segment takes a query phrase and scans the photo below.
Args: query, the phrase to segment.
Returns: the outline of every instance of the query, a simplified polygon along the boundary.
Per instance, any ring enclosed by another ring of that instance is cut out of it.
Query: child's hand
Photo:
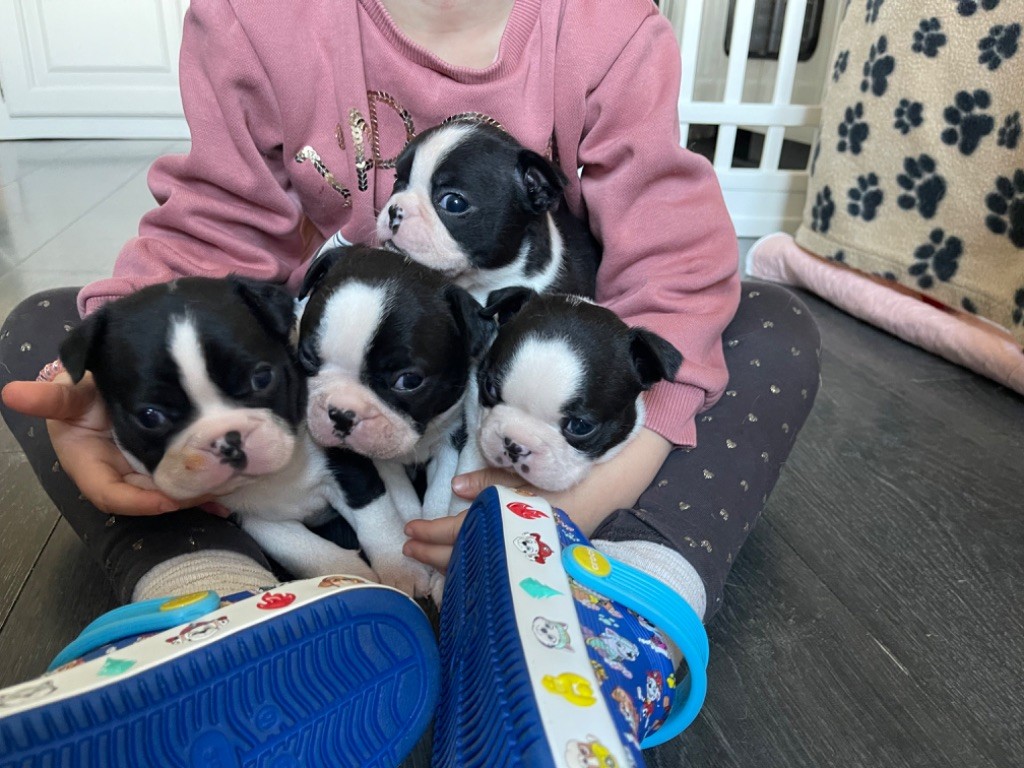
[[[2,396],[6,406],[27,415],[46,418],[51,441],[61,466],[86,498],[102,511],[110,514],[133,515],[155,515],[191,506],[193,502],[177,502],[155,490],[145,490],[126,482],[126,478],[136,474],[112,440],[110,419],[90,374],[77,384],[72,384],[69,376],[64,372],[52,382],[12,382],[3,389]]]
[[[402,548],[404,554],[432,567],[443,573],[446,571],[458,533],[466,516],[468,509],[456,515],[429,520],[415,520],[408,523],[404,530],[409,539]]]

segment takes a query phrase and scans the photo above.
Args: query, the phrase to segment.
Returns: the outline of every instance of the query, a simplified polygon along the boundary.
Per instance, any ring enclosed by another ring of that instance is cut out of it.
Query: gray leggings
[[[819,334],[809,310],[794,294],[775,285],[745,282],[739,311],[723,336],[730,375],[729,389],[719,403],[697,418],[697,448],[673,450],[652,486],[642,495],[635,509],[615,512],[594,532],[594,539],[653,541],[673,548],[691,562],[704,581],[708,599],[705,621],[720,608],[725,579],[739,550],[756,521],[814,401],[819,381]],[[43,421],[2,408],[4,419],[25,453],[45,491],[103,568],[121,602],[129,601],[137,581],[156,564],[191,551],[217,549],[239,552],[269,566],[255,542],[230,521],[194,509],[153,517],[107,516],[85,500],[58,464]],[[64,334],[79,321],[75,305],[77,289],[67,288],[41,292],[21,303],[7,319],[0,333],[0,386],[14,380],[33,380],[44,365],[54,359]],[[344,546],[350,534],[335,527],[330,536]]]

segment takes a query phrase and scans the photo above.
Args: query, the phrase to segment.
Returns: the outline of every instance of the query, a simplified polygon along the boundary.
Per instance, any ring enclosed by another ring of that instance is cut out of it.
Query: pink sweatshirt
[[[484,70],[451,67],[402,35],[378,0],[303,0],[299,2],[255,2],[244,0],[193,0],[186,18],[180,64],[181,95],[193,138],[190,155],[159,158],[150,171],[149,185],[160,206],[142,219],[138,237],[125,244],[111,277],[88,285],[78,297],[82,314],[139,287],[185,275],[223,276],[231,272],[297,286],[313,248],[339,230],[351,242],[372,242],[376,214],[393,189],[393,160],[411,136],[456,114],[477,113],[496,120],[525,145],[550,157],[552,146],[570,183],[566,196],[572,210],[586,217],[604,249],[596,298],[632,325],[643,325],[672,341],[685,357],[675,382],[662,382],[647,393],[647,426],[677,445],[695,445],[694,415],[719,399],[727,383],[720,336],[736,310],[739,294],[737,241],[714,172],[704,159],[679,147],[677,108],[680,56],[672,29],[649,0],[516,0],[495,62]]]

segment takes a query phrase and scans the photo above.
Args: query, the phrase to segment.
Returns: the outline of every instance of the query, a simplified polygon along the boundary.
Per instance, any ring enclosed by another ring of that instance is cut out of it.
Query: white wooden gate
[[[810,62],[798,62],[801,37],[807,4],[804,0],[791,0],[786,4],[781,43],[777,61],[747,63],[755,11],[755,0],[737,0],[728,56],[723,51],[727,0],[663,0],[662,11],[672,20],[680,39],[683,75],[679,105],[682,141],[687,146],[692,125],[718,125],[713,162],[740,237],[755,237],[781,229],[794,230],[799,222],[807,188],[808,170],[780,170],[780,160],[785,134],[813,146],[820,114],[820,100],[825,80],[830,73],[832,43],[842,0],[828,0],[817,51]],[[733,155],[739,127],[765,135],[759,168],[733,168]],[[774,75],[769,94],[757,94],[750,80],[764,77]],[[724,65],[724,89],[706,88],[708,77],[721,78]],[[799,71],[802,86],[801,103],[794,103],[794,91]],[[698,98],[699,92],[723,91],[718,99]]]

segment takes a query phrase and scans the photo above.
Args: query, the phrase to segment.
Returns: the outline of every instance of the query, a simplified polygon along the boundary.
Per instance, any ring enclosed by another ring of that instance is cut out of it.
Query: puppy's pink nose
[[[356,422],[356,413],[352,410],[348,409],[342,410],[330,405],[328,409],[328,416],[334,424],[335,431],[342,437],[346,436],[350,433]]]
[[[242,448],[243,442],[240,432],[232,430],[214,442],[213,446],[221,457],[221,462],[240,470],[245,469],[247,462],[247,458],[246,454]]]
[[[506,436],[503,440],[505,451],[513,463],[518,461],[531,455],[532,451],[520,445]]]
[[[404,217],[404,213],[401,207],[396,204],[392,204],[388,209],[389,221],[389,225],[393,235],[397,232]]]

